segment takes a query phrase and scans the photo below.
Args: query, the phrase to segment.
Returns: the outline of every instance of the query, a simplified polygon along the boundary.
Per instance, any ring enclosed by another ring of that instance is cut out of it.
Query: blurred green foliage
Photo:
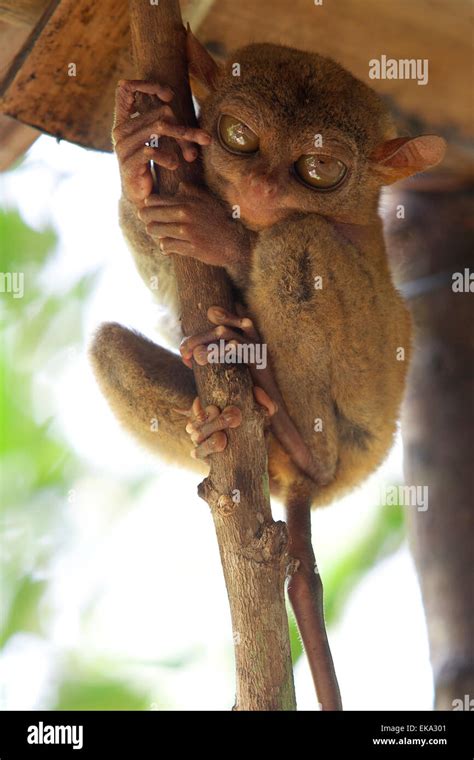
[[[0,367],[0,442],[1,476],[0,480],[2,564],[0,604],[1,616],[0,647],[4,648],[17,636],[30,633],[47,641],[50,631],[52,608],[48,601],[50,569],[56,550],[64,544],[67,522],[67,497],[72,484],[82,473],[82,465],[59,431],[53,420],[39,418],[34,381],[38,370],[62,352],[81,350],[83,308],[91,290],[93,277],[81,277],[68,288],[56,290],[47,272],[54,260],[57,236],[51,227],[39,232],[26,225],[17,211],[0,211],[0,272],[24,273],[24,295],[15,299],[12,293],[2,293],[0,305],[1,346]],[[44,707],[55,709],[146,709],[150,703],[149,695],[119,676],[111,677],[105,665],[93,668],[79,659],[72,666],[67,657],[59,657],[55,678],[55,688]]]
[[[111,677],[109,671],[100,668],[96,669],[90,668],[75,671],[71,666],[67,668],[67,675],[60,684],[56,703],[51,709],[61,710],[145,710],[150,708],[150,699],[137,689],[122,679]]]

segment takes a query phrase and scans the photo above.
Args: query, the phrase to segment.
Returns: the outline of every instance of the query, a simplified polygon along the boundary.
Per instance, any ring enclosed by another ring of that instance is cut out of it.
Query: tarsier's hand
[[[181,182],[177,195],[167,198],[157,195],[150,195],[144,202],[144,206],[137,215],[145,224],[148,234],[155,240],[161,252],[166,255],[174,253],[195,258],[207,264],[218,266],[237,266],[241,259],[248,255],[249,240],[240,224],[233,220],[228,209],[214,196],[204,188]]]
[[[170,137],[176,140],[186,161],[190,162],[196,159],[198,152],[197,145],[208,145],[212,139],[208,133],[200,129],[179,125],[169,104],[175,95],[169,86],[138,80],[120,80],[117,87],[115,118],[112,137],[119,164],[123,193],[133,203],[140,206],[153,189],[153,178],[150,166],[151,161],[164,168],[174,171],[178,166],[178,157],[171,147],[153,146],[153,142],[162,137]],[[151,97],[157,106],[143,114],[138,114],[135,99],[135,93],[143,93]]]
[[[178,155],[171,145],[164,147],[158,143],[162,137],[175,138],[185,160],[192,163],[198,156],[198,147],[210,144],[212,137],[202,129],[178,125],[170,104],[174,96],[172,89],[165,85],[137,80],[121,80],[117,85],[115,119],[112,136],[119,163],[123,194],[137,207],[139,217],[163,254],[175,253],[196,258],[211,265],[236,266],[248,253],[249,237],[238,222],[233,221],[228,210],[217,198],[203,188],[181,182],[178,194],[169,198],[151,194],[153,190],[152,162],[171,171],[179,167]],[[156,107],[142,115],[137,113],[135,93],[144,93],[156,102]]]

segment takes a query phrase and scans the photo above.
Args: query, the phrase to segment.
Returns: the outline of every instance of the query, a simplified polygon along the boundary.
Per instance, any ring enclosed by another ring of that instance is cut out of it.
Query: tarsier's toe
[[[196,399],[189,414],[191,419],[186,426],[186,430],[196,448],[191,453],[192,458],[205,458],[211,454],[223,451],[227,444],[227,437],[224,430],[235,428],[241,424],[242,416],[240,409],[234,406],[228,406],[222,412],[215,406],[208,406],[204,409],[198,399]]]
[[[227,447],[227,436],[223,431],[213,433],[211,436],[198,445],[191,452],[191,457],[197,459],[204,459],[212,454],[221,452]]]
[[[220,415],[220,410],[215,406],[209,406],[204,409],[200,406],[200,411],[198,415],[194,415],[192,419],[186,426],[186,432],[190,435],[191,439],[196,445],[200,443],[216,431],[223,428],[215,425]]]
[[[264,389],[258,386],[254,386],[253,389],[254,397],[258,404],[263,407],[269,416],[271,417],[276,414],[278,410],[278,406],[275,402]]]

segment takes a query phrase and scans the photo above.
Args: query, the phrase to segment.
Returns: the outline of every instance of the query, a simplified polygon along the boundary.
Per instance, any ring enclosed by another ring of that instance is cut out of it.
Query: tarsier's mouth
[[[271,226],[280,221],[292,211],[286,206],[284,195],[280,191],[270,197],[262,193],[253,191],[248,187],[247,183],[242,183],[238,187],[230,188],[228,193],[226,193],[226,199],[233,210],[244,223],[254,230],[260,230]]]
[[[254,230],[261,230],[272,226],[283,219],[290,213],[289,209],[279,206],[272,207],[266,206],[253,205],[249,203],[240,206],[240,216],[243,222],[250,228]]]

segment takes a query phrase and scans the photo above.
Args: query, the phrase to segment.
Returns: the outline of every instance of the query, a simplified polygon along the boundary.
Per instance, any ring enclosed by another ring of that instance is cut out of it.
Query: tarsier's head
[[[226,65],[218,65],[192,34],[188,32],[188,56],[194,91],[200,104],[202,126],[212,134],[213,142],[204,152],[205,175],[209,186],[230,204],[239,206],[241,218],[249,226],[256,229],[266,227],[297,211],[319,213],[341,222],[366,223],[376,216],[380,188],[437,164],[444,157],[445,141],[435,136],[407,137],[398,138],[386,106],[376,93],[332,60],[313,54],[271,44],[254,44],[235,51]]]

